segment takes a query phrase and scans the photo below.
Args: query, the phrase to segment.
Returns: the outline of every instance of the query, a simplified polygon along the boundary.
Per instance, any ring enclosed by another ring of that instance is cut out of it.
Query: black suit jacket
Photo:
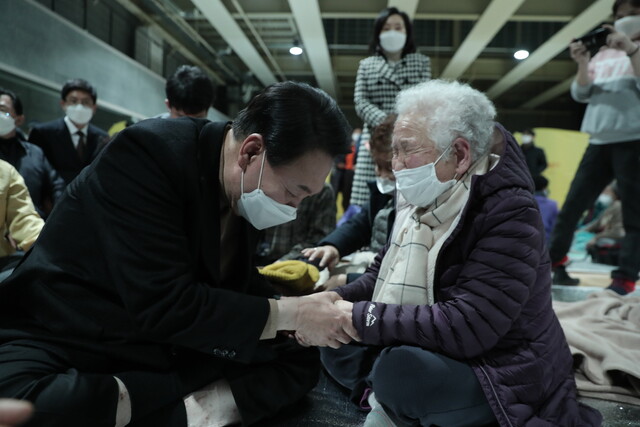
[[[269,313],[269,303],[265,297],[274,295],[272,289],[252,264],[257,231],[242,218],[238,239],[241,250],[236,253],[233,278],[224,282],[220,276],[220,211],[219,160],[226,124],[186,118],[175,120],[150,119],[125,129],[109,144],[96,160],[68,186],[35,245],[14,273],[0,288],[0,340],[24,338],[56,342],[66,348],[94,355],[98,354],[134,365],[162,369],[171,366],[171,355],[177,347],[242,362],[254,360],[262,354],[260,338]]]
[[[29,142],[30,142],[40,147],[51,164],[58,172],[67,184],[71,182],[80,172],[83,168],[90,164],[104,146],[108,138],[108,134],[103,130],[89,123],[87,127],[87,137],[85,155],[83,159],[79,158],[76,148],[74,146],[69,130],[64,121],[64,117],[59,119],[38,125],[32,129],[29,135]]]

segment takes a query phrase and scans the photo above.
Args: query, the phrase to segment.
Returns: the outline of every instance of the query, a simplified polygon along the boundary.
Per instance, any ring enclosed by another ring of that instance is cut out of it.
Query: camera
[[[601,27],[594,30],[579,38],[574,39],[574,41],[581,41],[582,43],[590,53],[592,58],[597,53],[602,46],[606,45],[607,36],[610,32],[610,30],[606,28]]]

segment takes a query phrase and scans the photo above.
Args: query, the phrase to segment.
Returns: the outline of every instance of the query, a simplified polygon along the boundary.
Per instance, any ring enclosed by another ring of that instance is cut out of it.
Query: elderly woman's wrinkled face
[[[424,124],[417,121],[414,116],[400,116],[396,122],[392,140],[392,168],[395,170],[418,167],[430,163],[434,161],[436,152],[435,145],[428,137]]]
[[[440,160],[439,158],[443,153],[439,151],[429,134],[429,130],[424,121],[414,114],[408,114],[399,116],[394,128],[392,144],[392,167],[394,171],[416,168],[437,161],[436,168],[438,179],[442,181],[451,179],[456,173],[456,166],[455,156],[451,156],[451,150],[447,150]]]

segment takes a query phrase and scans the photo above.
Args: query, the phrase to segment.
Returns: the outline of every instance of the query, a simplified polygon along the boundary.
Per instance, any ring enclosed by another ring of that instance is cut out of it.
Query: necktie
[[[80,131],[76,132],[76,133],[79,137],[77,147],[76,147],[78,155],[81,161],[84,161],[85,155],[86,144],[85,139],[85,134]]]

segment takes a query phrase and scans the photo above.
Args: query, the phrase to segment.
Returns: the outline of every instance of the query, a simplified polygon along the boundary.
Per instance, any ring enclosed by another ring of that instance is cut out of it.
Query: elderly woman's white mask
[[[435,166],[451,147],[453,143],[433,162],[416,168],[398,170],[393,172],[396,178],[396,184],[397,188],[408,203],[420,207],[426,207],[432,204],[436,198],[452,187],[456,183],[455,179],[444,182],[439,181],[436,173]]]

